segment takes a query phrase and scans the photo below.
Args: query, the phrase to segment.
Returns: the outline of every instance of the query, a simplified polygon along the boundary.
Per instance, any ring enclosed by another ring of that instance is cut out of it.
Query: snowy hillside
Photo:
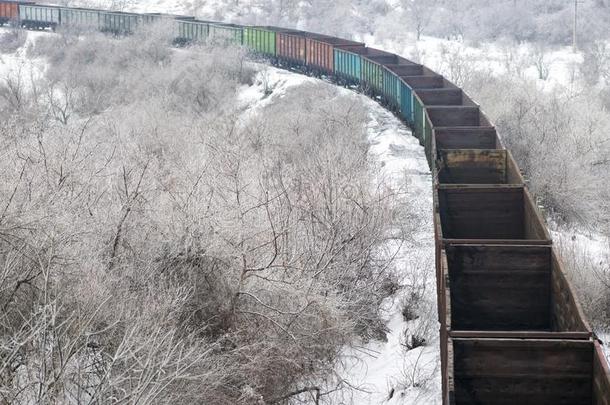
[[[409,205],[408,218],[413,231],[409,241],[397,246],[387,246],[391,251],[396,250],[397,266],[403,287],[385,306],[388,330],[387,341],[364,342],[346,350],[337,371],[353,389],[332,398],[331,403],[342,403],[368,405],[390,404],[397,405],[433,405],[441,403],[440,384],[440,365],[434,267],[434,239],[432,223],[432,200],[431,177],[423,149],[402,122],[375,102],[366,97],[342,88],[341,93],[352,97],[365,105],[369,111],[368,136],[374,172],[379,171],[380,181],[388,182],[397,193],[403,193]],[[254,86],[243,88],[240,98],[247,108],[244,112],[244,118],[257,113],[266,106],[278,102],[293,89],[306,83],[321,81],[269,67],[258,76]],[[413,290],[421,295],[421,303],[414,303],[413,309],[418,319],[404,320],[403,308]],[[414,336],[425,339],[425,345],[407,351],[408,340]],[[271,89],[271,96],[265,97],[265,88]]]
[[[440,386],[438,340],[438,329],[436,321],[436,298],[433,262],[434,246],[431,220],[432,200],[431,178],[422,147],[401,122],[375,102],[350,90],[339,88],[339,94],[365,106],[368,112],[367,131],[371,170],[377,177],[378,184],[371,187],[391,187],[392,192],[408,203],[408,209],[394,231],[398,236],[406,232],[409,238],[401,243],[388,242],[384,249],[393,256],[401,288],[383,304],[383,317],[387,324],[387,341],[370,340],[348,345],[338,362],[336,372],[350,388],[341,392],[341,399],[353,404],[366,404],[375,405],[385,403],[400,405],[440,403]],[[305,76],[258,65],[255,69],[260,70],[252,85],[242,85],[237,94],[240,124],[245,127],[271,107],[279,103],[297,89],[307,85],[314,85],[334,91],[335,86]],[[5,76],[22,73],[27,77],[42,75],[48,68],[45,59],[28,57],[27,49],[36,39],[53,34],[28,32],[25,44],[14,53],[2,54],[0,60],[0,75]],[[333,403],[338,403],[340,398],[331,396]]]

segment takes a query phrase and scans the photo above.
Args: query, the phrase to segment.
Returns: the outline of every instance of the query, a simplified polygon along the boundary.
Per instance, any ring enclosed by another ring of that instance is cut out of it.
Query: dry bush
[[[497,126],[500,136],[505,144],[512,152],[525,173],[531,189],[558,222],[576,224],[604,229],[610,221],[608,204],[609,190],[607,186],[610,161],[610,150],[606,141],[610,120],[599,99],[588,92],[576,93],[558,88],[547,91],[539,90],[532,81],[508,76],[491,77],[484,74],[479,81],[471,81],[468,92],[484,106],[486,111]]]
[[[402,313],[404,318],[407,323],[402,340],[403,347],[408,351],[424,346],[428,346],[435,336],[437,327],[436,301],[432,299],[434,295],[429,293],[429,289],[433,288],[434,278],[433,265],[426,257],[415,257],[410,260],[407,271],[407,279],[403,286],[406,290],[402,304]]]
[[[11,28],[11,29],[0,34],[0,52],[7,53],[11,53],[16,51],[23,46],[26,42],[27,38],[27,34],[25,30],[18,28]]]
[[[598,333],[608,334],[610,330],[610,260],[610,244],[604,252],[594,253],[580,245],[560,240],[559,248],[570,279],[576,287],[580,302],[594,330]]]
[[[5,158],[0,163],[0,246],[1,278],[0,302],[4,310],[0,319],[1,396],[6,403],[103,403],[107,402],[241,404],[285,402],[305,387],[319,386],[332,375],[340,350],[357,337],[368,339],[384,336],[380,303],[396,289],[391,253],[384,249],[398,196],[374,180],[368,161],[362,105],[323,86],[304,86],[265,108],[264,115],[247,122],[238,119],[236,89],[253,78],[241,51],[231,48],[170,52],[143,46],[134,39],[114,40],[97,35],[74,40],[59,37],[59,47],[34,45],[33,55],[48,55],[50,66],[40,84],[50,96],[33,106],[25,103],[19,116],[42,110],[39,121],[18,120],[0,129]]]
[[[90,34],[85,41],[72,30],[64,31],[59,35],[39,38],[27,53],[33,57],[45,57],[51,62],[45,85],[50,103],[61,105],[60,120],[64,122],[65,110],[85,117],[97,114],[117,105],[131,104],[136,99],[145,101],[165,98],[164,102],[169,103],[177,110],[192,109],[199,114],[217,108],[217,104],[227,102],[230,97],[226,90],[226,81],[231,81],[235,87],[252,82],[253,70],[245,65],[245,51],[235,48],[221,48],[211,47],[198,49],[194,52],[180,52],[174,55],[169,47],[172,39],[166,26],[163,24],[146,28],[120,41],[111,41],[105,34]],[[204,81],[200,79],[204,75],[208,78]],[[53,100],[60,99],[64,102],[58,102]]]

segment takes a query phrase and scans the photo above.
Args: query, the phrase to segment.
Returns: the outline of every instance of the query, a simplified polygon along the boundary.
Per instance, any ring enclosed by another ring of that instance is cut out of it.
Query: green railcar
[[[433,153],[432,149],[433,143],[432,144],[433,132],[433,127],[428,115],[424,112],[423,127],[424,125],[423,132],[423,141],[425,150],[425,154],[428,161],[429,167],[433,168]]]
[[[384,67],[382,70],[382,87],[381,94],[383,99],[390,109],[396,111],[400,110],[400,98],[401,94],[400,83],[400,79],[398,75]]]
[[[19,4],[19,10],[21,23],[24,27],[38,29],[50,28],[54,29],[61,24],[60,8],[55,6],[48,6],[32,4]]]
[[[256,53],[268,57],[276,57],[276,32],[270,28],[264,27],[243,27],[243,45],[247,47]]]
[[[413,96],[411,88],[402,80],[399,80],[400,92],[400,113],[402,118],[411,126],[413,126]]]
[[[362,76],[361,78],[363,86],[370,92],[375,95],[381,95],[383,90],[383,69],[381,65],[366,58],[367,57],[362,57],[361,66],[362,72]]]
[[[212,43],[224,45],[243,45],[243,27],[238,25],[214,23],[209,25],[209,39]]]

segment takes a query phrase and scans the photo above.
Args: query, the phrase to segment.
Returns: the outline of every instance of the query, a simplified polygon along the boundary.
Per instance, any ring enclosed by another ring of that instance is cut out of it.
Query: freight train
[[[141,14],[56,6],[0,0],[0,21],[32,29],[52,29],[77,25],[118,35],[128,35],[143,25],[165,20],[170,22],[176,41],[182,43],[219,41],[244,47],[279,66],[326,77],[344,85],[358,86],[404,120],[424,147],[433,175],[437,286],[441,349],[443,405],[610,405],[610,372],[599,342],[591,331],[563,268],[544,221],[511,154],[503,145],[494,127],[481,110],[462,90],[426,67],[393,54],[369,47],[362,43],[313,33],[276,27],[245,26],[198,20],[192,17],[157,14]]]

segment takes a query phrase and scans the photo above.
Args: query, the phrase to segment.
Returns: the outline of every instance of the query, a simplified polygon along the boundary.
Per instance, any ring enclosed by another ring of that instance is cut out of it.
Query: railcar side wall
[[[28,28],[54,28],[60,25],[60,9],[59,7],[30,4],[19,4],[19,18],[22,25]]]
[[[243,31],[243,45],[249,48],[259,54],[268,57],[276,57],[276,32],[270,29],[259,27],[244,27]]]
[[[0,24],[4,24],[11,21],[17,21],[19,14],[19,3],[13,2],[0,2]]]
[[[362,71],[361,66],[361,55],[348,50],[335,48],[334,51],[335,55],[334,60],[334,74],[340,79],[345,81],[349,84],[360,84]]]

